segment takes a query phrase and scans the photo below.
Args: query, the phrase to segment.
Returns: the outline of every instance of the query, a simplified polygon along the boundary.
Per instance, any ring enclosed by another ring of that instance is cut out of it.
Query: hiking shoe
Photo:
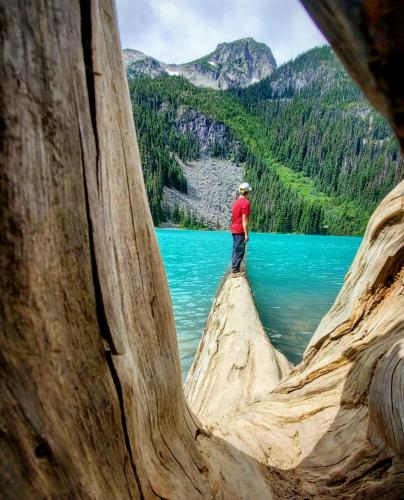
[[[245,272],[239,271],[232,271],[231,273],[231,277],[236,277],[245,276]]]

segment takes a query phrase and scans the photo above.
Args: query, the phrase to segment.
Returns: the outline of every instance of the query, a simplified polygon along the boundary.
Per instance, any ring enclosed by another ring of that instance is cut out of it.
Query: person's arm
[[[242,215],[242,223],[245,239],[244,241],[247,242],[249,238],[248,237],[248,227],[249,215],[243,214]]]

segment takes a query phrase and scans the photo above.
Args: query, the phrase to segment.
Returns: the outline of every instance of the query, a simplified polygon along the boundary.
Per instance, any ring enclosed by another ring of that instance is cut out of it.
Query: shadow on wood
[[[402,489],[402,381],[402,340],[404,307],[402,287],[403,183],[396,187],[373,217],[368,234],[342,292],[306,352],[305,361],[270,393],[224,415],[207,429],[190,410],[182,392],[178,350],[170,296],[146,198],[116,22],[116,13],[111,0],[7,2],[0,0],[1,63],[0,68],[0,200],[1,394],[0,443],[2,455],[0,486],[4,498],[269,498],[287,493],[298,496],[333,494],[347,497],[362,493],[397,496]],[[403,86],[394,64],[403,60],[402,19],[398,2],[336,1],[306,2],[310,10],[369,97],[388,115],[400,140],[403,136]],[[350,446],[354,457],[342,460],[338,450]],[[333,453],[338,453],[339,467],[324,462]]]

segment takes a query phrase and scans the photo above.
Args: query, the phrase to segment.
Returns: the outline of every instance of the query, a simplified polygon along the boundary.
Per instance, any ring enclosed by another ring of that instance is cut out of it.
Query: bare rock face
[[[168,74],[165,69],[161,63],[155,59],[148,56],[139,51],[128,49],[124,52],[125,56],[126,68],[127,75],[129,79],[133,79],[138,78],[142,76],[148,76],[152,78],[160,77]]]
[[[231,152],[236,155],[239,144],[232,136],[228,128],[224,123],[213,120],[204,114],[186,106],[179,106],[174,125],[177,131],[183,135],[192,135],[197,141],[200,153],[202,157],[214,156],[220,152],[219,149]]]
[[[163,207],[171,214],[175,204],[181,209],[193,214],[208,227],[219,229],[229,229],[231,217],[231,206],[237,193],[237,189],[242,181],[243,168],[232,159],[237,155],[240,145],[230,132],[229,128],[222,122],[215,121],[203,114],[191,108],[184,106],[179,106],[177,112],[173,126],[182,135],[192,137],[198,145],[200,156],[198,160],[183,162],[177,158],[187,181],[187,192],[183,193],[174,188],[164,187]]]
[[[232,42],[219,44],[213,52],[201,58],[191,62],[182,64],[167,64],[156,60],[138,51],[127,49],[123,50],[128,77],[135,78],[142,75],[152,77],[167,75],[178,75],[182,76],[197,86],[219,89],[225,89],[245,87],[261,80],[271,75],[277,66],[270,48],[263,43],[259,43],[250,37]]]
[[[297,58],[278,68],[268,83],[271,90],[272,97],[276,97],[284,95],[293,95],[315,86],[316,92],[325,93],[338,81],[339,85],[343,86],[350,78],[343,69],[338,59],[336,59],[332,50],[330,47],[325,46],[317,49],[321,51],[321,57],[308,57],[313,51],[311,50],[298,56]]]

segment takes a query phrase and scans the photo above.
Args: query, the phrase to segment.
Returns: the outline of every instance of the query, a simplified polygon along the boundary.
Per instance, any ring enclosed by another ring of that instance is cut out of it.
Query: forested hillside
[[[265,80],[254,86],[235,93],[250,112],[259,116],[266,122],[268,146],[277,158],[287,166],[313,179],[317,188],[326,194],[346,200],[353,200],[366,212],[373,211],[378,203],[400,179],[403,174],[398,145],[386,121],[372,109],[346,73],[328,46],[311,50],[279,68],[273,78]]]
[[[369,107],[327,46],[310,51],[282,66],[267,79],[244,89],[228,91],[197,88],[181,77],[143,78],[130,80],[130,89],[139,139],[146,185],[154,220],[157,224],[166,216],[161,204],[164,184],[186,191],[186,182],[177,159],[185,160],[198,158],[200,154],[196,137],[189,130],[176,127],[179,110],[190,109],[195,110],[225,125],[233,139],[214,147],[209,154],[231,159],[243,166],[246,178],[254,187],[252,229],[260,231],[295,232],[323,234],[361,234],[373,209],[384,195],[403,175],[397,146],[384,120]]]
[[[199,151],[196,143],[192,136],[179,134],[174,129],[168,116],[160,108],[161,103],[156,96],[141,92],[142,82],[137,80],[136,85],[131,86],[132,101],[135,111],[134,113],[146,189],[153,218],[155,225],[166,218],[161,206],[162,196],[164,186],[174,187],[179,190],[186,192],[187,184],[181,168],[176,159],[176,155],[183,160],[199,157]]]

